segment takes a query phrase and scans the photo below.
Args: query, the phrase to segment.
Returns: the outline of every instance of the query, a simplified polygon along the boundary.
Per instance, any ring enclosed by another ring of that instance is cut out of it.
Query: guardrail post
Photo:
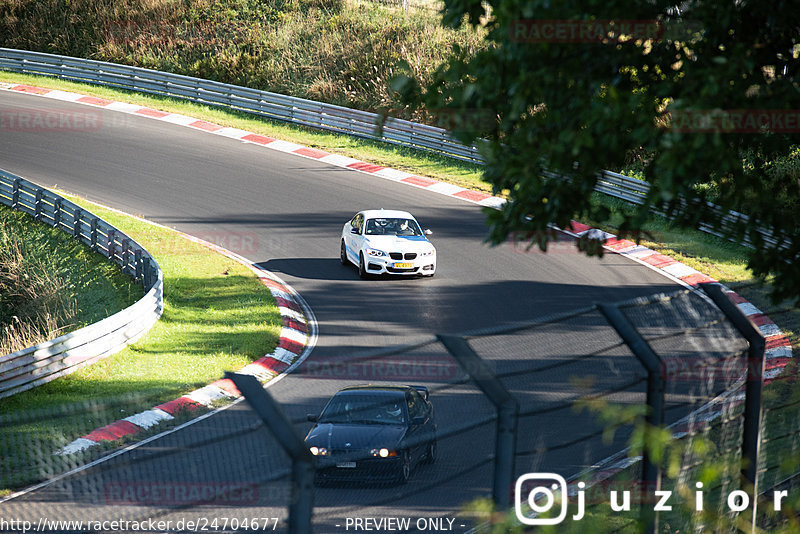
[[[651,494],[661,489],[661,469],[659,463],[654,462],[648,450],[649,446],[655,438],[655,431],[664,425],[665,391],[663,376],[664,370],[662,361],[628,319],[619,309],[616,305],[606,304],[597,304],[600,311],[646,369],[648,374],[646,400],[648,408],[644,438],[643,456],[642,491]],[[647,532],[654,533],[658,532],[658,512],[643,502],[641,508],[641,516],[643,525]]]
[[[18,209],[19,197],[19,186],[20,182],[19,178],[14,178],[12,182],[12,194],[11,205],[12,209]]]
[[[124,273],[130,271],[128,264],[129,262],[129,241],[127,238],[123,238],[121,242],[121,265]]]
[[[742,458],[741,477],[742,487],[750,492],[751,531],[755,532],[757,505],[759,492],[758,485],[758,462],[760,443],[760,431],[762,416],[762,395],[766,342],[762,333],[724,293],[720,284],[704,283],[699,286],[711,299],[749,343],[745,395],[744,419],[742,441]]]
[[[436,335],[448,351],[494,405],[497,410],[496,444],[493,489],[493,499],[499,511],[507,509],[511,506],[510,490],[513,486],[515,462],[519,406],[518,402],[464,338],[451,335]]]
[[[304,534],[312,532],[312,522],[314,491],[314,459],[304,441],[294,430],[292,423],[287,418],[280,405],[269,395],[256,378],[252,376],[226,372],[225,377],[231,380],[266,426],[292,461],[292,483],[289,507],[288,530],[289,534]]]
[[[37,188],[35,197],[34,208],[34,219],[38,221],[41,219],[41,208],[43,195],[43,191],[41,188]]]
[[[107,242],[106,246],[109,259],[113,261],[115,253],[115,244],[114,246],[115,238],[115,230],[112,229],[107,232]]]
[[[98,223],[97,218],[92,218],[90,225],[90,245],[92,250],[96,252],[97,250],[97,227]]]
[[[61,223],[62,209],[62,201],[60,197],[57,197],[54,202],[54,210],[53,221],[54,219],[53,225],[55,228],[59,227]]]
[[[73,215],[73,237],[80,238],[82,215],[83,212],[81,208],[75,208]]]
[[[143,255],[142,260],[142,265],[143,283],[145,288],[150,287],[150,282],[152,277],[151,274],[151,267],[149,258]]]
[[[142,252],[139,248],[134,251],[134,271],[136,279],[143,279],[142,258]]]

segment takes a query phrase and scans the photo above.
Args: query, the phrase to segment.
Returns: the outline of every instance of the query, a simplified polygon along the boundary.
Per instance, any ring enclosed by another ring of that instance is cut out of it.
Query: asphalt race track
[[[663,275],[613,253],[600,259],[581,256],[568,241],[549,254],[519,252],[506,245],[492,249],[483,243],[486,229],[480,206],[308,159],[158,121],[98,109],[100,127],[85,131],[19,131],[0,129],[0,168],[200,237],[219,236],[219,243],[272,271],[296,289],[315,311],[320,336],[308,362],[330,361],[392,345],[416,342],[433,334],[468,331],[534,319],[587,306],[594,302],[613,302],[679,288]],[[244,402],[49,486],[0,504],[1,516],[18,517],[144,517],[154,513],[175,521],[189,516],[285,516],[286,484],[263,482],[289,465],[263,429],[247,430],[257,420]],[[345,532],[347,518],[454,517],[463,502],[490,493],[493,426],[484,425],[441,440],[439,462],[418,469],[406,487],[323,487],[317,491],[315,532]],[[412,211],[423,227],[432,229],[439,262],[435,278],[360,280],[355,268],[341,267],[338,257],[340,228],[357,210],[382,207]],[[107,488],[153,482],[249,481],[258,488],[257,497],[235,505],[217,502],[188,510],[115,503]],[[319,410],[330,395],[344,385],[380,380],[380,376],[314,376],[301,370],[268,388],[294,421]],[[517,462],[520,474],[535,469],[569,475],[619,449],[624,436],[606,445],[599,438]],[[461,385],[432,396],[441,428],[452,428],[491,415],[491,408],[472,385]],[[555,413],[527,422],[524,431],[537,446],[558,442],[594,423],[588,415]],[[569,370],[539,375],[535,382],[510,381],[510,385],[537,402],[548,403],[569,389]],[[1,92],[0,110],[32,109],[85,111],[94,108],[26,95]],[[581,353],[582,342],[575,331],[549,332],[548,357]],[[527,362],[525,354],[498,355],[498,368],[512,369]],[[607,363],[584,363],[581,371],[607,373]],[[220,241],[226,237],[249,242],[244,250]],[[469,523],[457,518],[452,531],[465,532]],[[613,337],[613,333],[596,330],[592,337]],[[303,435],[310,425],[298,422],[297,431]]]

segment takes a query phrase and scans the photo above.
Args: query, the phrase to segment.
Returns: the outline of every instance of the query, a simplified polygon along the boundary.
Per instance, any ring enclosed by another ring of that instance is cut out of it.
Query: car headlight
[[[319,447],[313,446],[309,449],[311,453],[311,454],[315,456],[326,456],[328,453],[327,449],[323,447]]]
[[[382,458],[393,457],[397,457],[397,451],[392,450],[385,448],[381,448],[379,449],[372,449],[370,452],[372,456],[380,457]]]
[[[386,255],[384,252],[376,249],[366,248],[366,253],[371,256],[380,257],[382,257]]]
[[[419,255],[425,257],[427,256],[431,256],[435,253],[435,249],[432,249],[422,253]]]

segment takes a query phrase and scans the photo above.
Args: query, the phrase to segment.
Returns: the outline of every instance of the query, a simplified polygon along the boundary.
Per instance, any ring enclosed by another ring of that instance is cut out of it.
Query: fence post
[[[314,459],[304,441],[296,432],[280,406],[267,392],[254,376],[226,372],[225,376],[231,380],[292,460],[292,484],[289,508],[289,534],[304,534],[312,532],[311,518],[313,513],[314,482]]]
[[[510,491],[513,486],[518,422],[519,404],[490,369],[464,338],[452,335],[436,335],[447,350],[493,404],[497,410],[495,465],[493,488],[493,499],[499,510],[508,509],[511,505]]]
[[[661,489],[661,466],[652,460],[648,451],[648,446],[654,437],[654,431],[664,425],[665,391],[663,376],[663,363],[647,342],[619,309],[616,305],[606,304],[597,304],[600,311],[648,372],[646,401],[649,409],[646,418],[646,425],[644,437],[643,458],[643,471],[642,475],[643,491],[654,492]],[[641,507],[641,515],[646,531],[653,533],[658,532],[658,512],[643,503]]]
[[[760,443],[760,430],[762,415],[762,394],[766,341],[762,333],[724,293],[720,284],[704,283],[699,286],[711,299],[749,343],[745,395],[744,418],[742,440],[742,466],[741,471],[742,487],[752,491],[750,505],[752,515],[751,530],[755,531],[758,494],[758,462]]]

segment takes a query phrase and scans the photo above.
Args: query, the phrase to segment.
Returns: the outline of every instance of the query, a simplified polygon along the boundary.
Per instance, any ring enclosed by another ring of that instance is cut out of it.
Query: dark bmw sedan
[[[416,464],[434,462],[436,457],[436,426],[434,422],[433,407],[428,398],[428,390],[423,386],[368,386],[347,387],[335,394],[319,416],[310,414],[307,419],[316,423],[304,440],[317,459],[317,478],[318,482],[362,480],[406,483]]]

